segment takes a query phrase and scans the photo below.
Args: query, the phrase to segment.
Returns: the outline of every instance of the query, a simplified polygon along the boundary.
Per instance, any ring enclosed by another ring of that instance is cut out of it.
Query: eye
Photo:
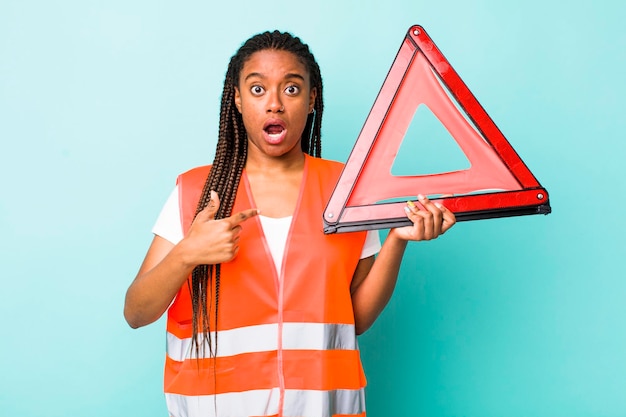
[[[290,85],[284,90],[287,95],[292,95],[290,96],[296,95],[298,94],[300,90],[298,86],[294,85]]]
[[[264,93],[264,88],[258,85],[253,85],[250,90],[253,95],[258,96]]]

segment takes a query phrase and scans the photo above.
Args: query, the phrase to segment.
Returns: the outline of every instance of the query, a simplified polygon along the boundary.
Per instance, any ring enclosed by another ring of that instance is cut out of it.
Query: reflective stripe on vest
[[[236,416],[244,416],[271,417],[279,415],[278,411],[279,395],[278,389],[249,391],[241,393],[227,393],[214,396],[187,396],[175,394],[166,394],[166,400],[172,417],[184,417],[198,415],[209,417],[219,416],[219,410],[229,409],[229,415]],[[282,417],[316,417],[365,416],[364,389],[358,390],[311,391],[297,390],[285,390],[285,412]],[[218,409],[218,415],[214,411]]]
[[[363,390],[365,382],[356,340],[350,292],[350,282],[359,259],[365,238],[365,232],[323,235],[322,213],[342,169],[341,164],[307,156],[300,193],[287,239],[281,276],[277,274],[258,218],[252,218],[242,224],[239,255],[232,261],[222,264],[217,332],[211,335],[214,341],[217,334],[217,358],[208,358],[208,352],[197,354],[192,348],[191,303],[188,286],[183,286],[168,311],[165,389],[171,414],[188,416],[219,414],[229,415],[332,416],[364,414]],[[199,197],[210,168],[201,167],[179,176],[179,184],[183,230],[187,230],[192,220]],[[244,170],[236,197],[233,213],[255,206]]]
[[[282,333],[282,348],[294,350],[357,350],[354,326],[345,324],[299,323],[284,323]],[[216,340],[216,332],[219,343],[217,351],[217,357],[232,356],[249,352],[260,352],[278,349],[278,324],[264,324],[235,329],[212,332],[211,340]],[[192,347],[192,338],[180,338],[167,332],[167,354],[170,359],[180,362],[190,358],[209,358],[209,347],[207,342],[204,347],[204,351],[200,350],[200,354],[196,356],[196,351]]]

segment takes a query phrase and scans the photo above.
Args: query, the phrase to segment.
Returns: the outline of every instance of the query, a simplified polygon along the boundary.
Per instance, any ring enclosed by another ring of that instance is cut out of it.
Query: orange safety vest
[[[238,256],[233,260],[222,264],[217,329],[217,359],[209,358],[208,347],[199,359],[191,347],[192,327],[192,308],[188,285],[182,286],[167,314],[167,348],[164,388],[169,411],[172,416],[272,416],[295,417],[365,416],[364,390],[366,383],[358,349],[350,291],[351,279],[358,263],[365,239],[365,232],[324,235],[322,213],[341,172],[343,164],[306,156],[304,174],[299,197],[288,235],[280,277],[275,267],[258,217],[243,222]],[[183,173],[178,179],[183,229],[185,234],[192,221],[199,198],[210,168],[206,166]],[[255,207],[245,169],[236,196],[233,213]]]

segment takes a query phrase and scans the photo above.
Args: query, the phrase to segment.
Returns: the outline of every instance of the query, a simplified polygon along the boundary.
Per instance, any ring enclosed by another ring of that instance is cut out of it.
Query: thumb
[[[211,190],[210,193],[210,198],[209,202],[205,208],[199,213],[197,217],[201,217],[204,221],[216,219],[214,218],[220,206],[220,201],[218,195],[215,191]]]

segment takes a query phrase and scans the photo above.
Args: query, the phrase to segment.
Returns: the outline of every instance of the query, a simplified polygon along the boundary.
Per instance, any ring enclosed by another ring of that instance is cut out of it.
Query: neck
[[[305,155],[300,149],[297,154],[287,157],[287,155],[272,157],[265,154],[255,157],[253,153],[249,153],[246,163],[245,172],[255,206],[264,216],[278,218],[290,216],[294,213],[300,191],[305,165]]]
[[[248,173],[262,173],[269,174],[281,172],[288,172],[299,171],[303,169],[305,157],[303,151],[299,150],[298,151],[278,156],[274,156],[253,152],[248,152],[245,168]]]

